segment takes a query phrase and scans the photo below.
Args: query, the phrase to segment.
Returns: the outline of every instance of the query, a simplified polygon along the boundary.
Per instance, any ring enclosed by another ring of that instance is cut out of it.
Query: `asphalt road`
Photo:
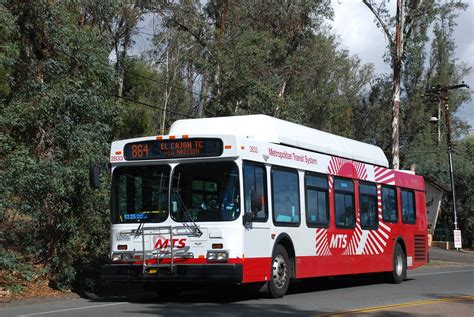
[[[241,291],[229,291],[225,289],[214,290],[204,287],[202,291],[190,291],[173,300],[166,300],[150,292],[141,292],[134,295],[124,296],[117,295],[93,300],[81,298],[54,300],[37,300],[23,301],[0,305],[0,316],[60,316],[64,317],[81,316],[244,316],[305,316],[343,314],[359,316],[470,316],[474,305],[474,263],[440,268],[436,266],[420,268],[414,271],[409,271],[408,278],[400,285],[387,284],[374,277],[342,277],[307,280],[293,284],[285,297],[281,299],[270,299],[258,294]],[[128,288],[128,293],[134,293]]]

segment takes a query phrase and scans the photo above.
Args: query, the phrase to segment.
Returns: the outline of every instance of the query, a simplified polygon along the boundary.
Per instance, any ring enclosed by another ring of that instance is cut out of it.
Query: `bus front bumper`
[[[173,269],[167,268],[158,268],[155,270],[147,270],[147,273],[143,273],[143,265],[115,264],[110,264],[108,265],[103,265],[101,269],[101,279],[107,282],[146,282],[161,281],[200,282],[223,283],[241,283],[243,279],[243,271],[242,264],[185,264],[175,265]]]

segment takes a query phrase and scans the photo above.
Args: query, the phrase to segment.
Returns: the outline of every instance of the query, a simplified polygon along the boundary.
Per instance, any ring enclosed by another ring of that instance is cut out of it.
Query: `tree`
[[[392,164],[394,169],[399,169],[400,165],[399,141],[400,135],[399,131],[400,119],[400,106],[401,86],[402,68],[404,53],[406,42],[411,40],[413,30],[420,27],[424,27],[431,22],[433,16],[434,4],[434,0],[426,1],[421,0],[411,1],[397,0],[396,15],[392,18],[389,12],[388,5],[389,1],[382,1],[377,5],[375,1],[367,0],[361,0],[374,15],[377,26],[382,29],[388,41],[388,58],[391,63],[393,71],[393,95],[392,118]],[[394,26],[395,32],[389,29]]]
[[[173,71],[178,70],[177,77],[186,78],[185,87],[195,87],[199,89],[195,103],[197,107],[197,116],[220,116],[257,113],[262,113],[351,136],[352,104],[358,103],[358,94],[372,73],[370,66],[362,65],[359,60],[340,50],[334,36],[325,28],[325,23],[332,15],[329,1],[288,1],[277,5],[273,3],[241,1],[210,1],[203,5],[193,1],[181,1],[159,6],[156,10],[162,15],[165,27],[157,39],[157,56],[166,56],[168,48],[165,40],[171,31],[173,39],[178,38],[183,49],[170,49]],[[162,57],[161,72],[166,72],[166,63]]]
[[[113,88],[113,70],[108,64],[108,41],[102,37],[99,29],[82,21],[83,6],[70,2],[12,1],[1,5],[2,11],[13,17],[7,47],[18,47],[19,55],[13,55],[9,76],[13,79],[4,93],[0,124],[2,131],[0,164],[2,173],[1,195],[2,199],[2,226],[7,228],[8,234],[2,237],[5,248],[18,243],[32,262],[45,264],[50,280],[58,287],[69,287],[73,282],[88,288],[99,271],[97,266],[105,259],[107,243],[107,188],[95,193],[88,186],[88,168],[91,162],[102,162],[107,159],[108,143],[111,139],[111,125],[115,116],[115,104],[106,96]]]

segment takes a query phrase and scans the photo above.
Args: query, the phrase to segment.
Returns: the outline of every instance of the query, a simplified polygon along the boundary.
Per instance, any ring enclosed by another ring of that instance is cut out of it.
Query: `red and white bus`
[[[102,267],[102,279],[109,281],[156,283],[158,288],[172,287],[176,282],[266,283],[272,297],[284,297],[291,279],[352,274],[384,272],[394,283],[400,283],[406,275],[406,271],[427,264],[427,222],[424,179],[410,171],[390,170],[384,152],[378,147],[263,115],[178,120],[172,125],[169,135],[146,137],[113,142],[110,157],[112,172],[111,263]]]

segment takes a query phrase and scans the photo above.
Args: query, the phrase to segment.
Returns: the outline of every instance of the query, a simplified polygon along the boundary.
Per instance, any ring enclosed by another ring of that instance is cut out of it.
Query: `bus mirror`
[[[254,213],[250,212],[245,212],[243,216],[245,218],[243,218],[245,223],[249,223],[253,221],[252,220],[256,217],[254,217]]]
[[[98,166],[94,165],[92,165],[91,167],[90,165],[89,176],[89,180],[91,188],[96,189],[98,189],[100,186],[100,170]]]

